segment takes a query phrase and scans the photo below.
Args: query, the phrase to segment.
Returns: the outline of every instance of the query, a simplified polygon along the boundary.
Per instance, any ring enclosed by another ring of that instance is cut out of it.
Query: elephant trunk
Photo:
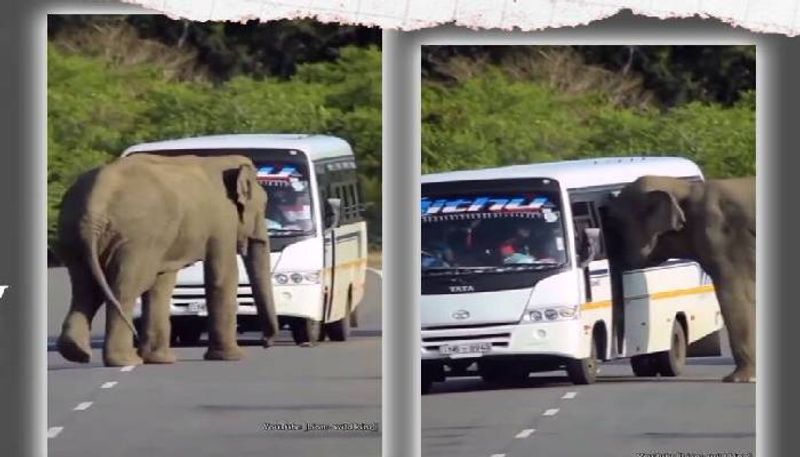
[[[244,262],[247,272],[260,324],[262,328],[264,347],[269,347],[278,332],[278,323],[273,296],[272,280],[269,243],[251,240],[248,251],[244,258]]]

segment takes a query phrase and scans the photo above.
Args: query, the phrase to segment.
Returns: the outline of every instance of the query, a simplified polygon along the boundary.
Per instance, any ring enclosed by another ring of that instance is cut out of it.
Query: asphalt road
[[[256,334],[243,334],[239,340],[246,350],[246,360],[235,362],[207,362],[202,359],[203,347],[176,347],[179,363],[167,366],[143,365],[127,370],[102,367],[99,349],[94,350],[92,364],[82,365],[67,362],[56,352],[48,352],[48,455],[56,457],[84,457],[88,455],[141,456],[182,455],[199,456],[325,456],[370,457],[379,456],[381,447],[380,419],[381,409],[380,276],[371,271],[368,277],[365,301],[361,304],[359,318],[360,326],[354,337],[343,343],[323,343],[313,348],[300,348],[291,343],[289,333],[283,332],[278,345],[266,350],[254,345]],[[51,270],[49,292],[51,306],[48,321],[51,336],[56,336],[69,300],[69,288],[57,278],[63,271]]]
[[[652,455],[671,456],[709,456],[716,452],[730,452],[745,456],[755,454],[755,384],[723,384],[718,380],[732,369],[732,361],[723,351],[723,357],[690,359],[683,376],[676,378],[635,378],[626,360],[601,365],[601,375],[596,385],[573,386],[561,372],[535,374],[524,384],[506,388],[487,385],[478,378],[458,378],[435,384],[431,394],[422,397],[422,456],[427,457],[457,456],[462,457],[514,457],[518,456],[569,457],[635,457]]]

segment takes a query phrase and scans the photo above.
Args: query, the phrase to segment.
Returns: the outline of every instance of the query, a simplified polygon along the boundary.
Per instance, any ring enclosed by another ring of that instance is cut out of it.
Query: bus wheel
[[[303,347],[312,347],[319,339],[321,325],[320,321],[310,319],[294,317],[290,320],[289,324],[293,339],[296,344]]]
[[[193,346],[198,344],[204,331],[204,324],[201,320],[190,319],[182,322],[177,322],[172,327],[172,332],[176,337],[179,344],[187,346]]]
[[[686,362],[686,358],[687,346],[685,333],[682,326],[678,320],[675,320],[673,324],[670,349],[656,354],[658,370],[662,376],[671,377],[679,376],[682,372]]]
[[[658,367],[657,362],[651,353],[642,355],[633,356],[630,360],[631,367],[634,373],[638,377],[655,377],[658,373]]]
[[[432,387],[434,380],[432,376],[423,368],[421,374],[421,394],[424,395],[429,393]]]
[[[569,380],[574,384],[580,385],[591,384],[596,381],[599,369],[599,361],[597,357],[597,343],[595,338],[592,337],[590,353],[590,357],[578,360],[574,359],[568,361],[566,369]]]
[[[348,294],[348,300],[346,308],[346,315],[341,319],[337,321],[326,324],[325,323],[324,330],[331,341],[341,342],[346,341],[349,336],[350,330],[349,326],[350,322],[349,316],[351,313],[351,306],[352,300]]]

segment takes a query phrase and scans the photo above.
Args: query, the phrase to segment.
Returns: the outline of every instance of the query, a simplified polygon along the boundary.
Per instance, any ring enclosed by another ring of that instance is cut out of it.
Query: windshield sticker
[[[564,251],[564,238],[559,236],[555,238],[556,242],[556,247],[558,251]]]
[[[551,210],[550,208],[544,208],[542,211],[545,222],[549,223],[553,223],[558,221],[559,219],[559,213]]]
[[[257,169],[257,179],[259,183],[269,185],[289,185],[290,183],[294,183],[303,178],[302,174],[298,171],[297,167],[290,165],[285,165],[281,167],[277,166],[262,166]]]
[[[422,217],[428,216],[467,213],[518,213],[531,212],[540,213],[544,209],[550,209],[554,206],[547,197],[502,197],[480,196],[479,197],[440,199],[423,198],[421,202]]]

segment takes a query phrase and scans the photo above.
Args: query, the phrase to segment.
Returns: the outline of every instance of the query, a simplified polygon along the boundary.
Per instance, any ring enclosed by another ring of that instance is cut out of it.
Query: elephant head
[[[617,239],[616,248],[619,260],[629,268],[641,268],[661,263],[678,251],[683,251],[680,245],[684,243],[682,239],[682,232],[686,224],[686,215],[679,201],[688,193],[690,184],[684,181],[674,178],[648,176],[640,178],[623,188],[619,195],[610,202],[608,209],[608,228],[615,233]]]
[[[251,164],[240,165],[235,174],[235,197],[239,218],[237,230],[237,248],[244,261],[256,307],[264,336],[263,342],[265,347],[270,345],[272,338],[278,333],[278,326],[273,297],[269,238],[265,220],[267,197],[266,193],[257,180],[255,167]]]

